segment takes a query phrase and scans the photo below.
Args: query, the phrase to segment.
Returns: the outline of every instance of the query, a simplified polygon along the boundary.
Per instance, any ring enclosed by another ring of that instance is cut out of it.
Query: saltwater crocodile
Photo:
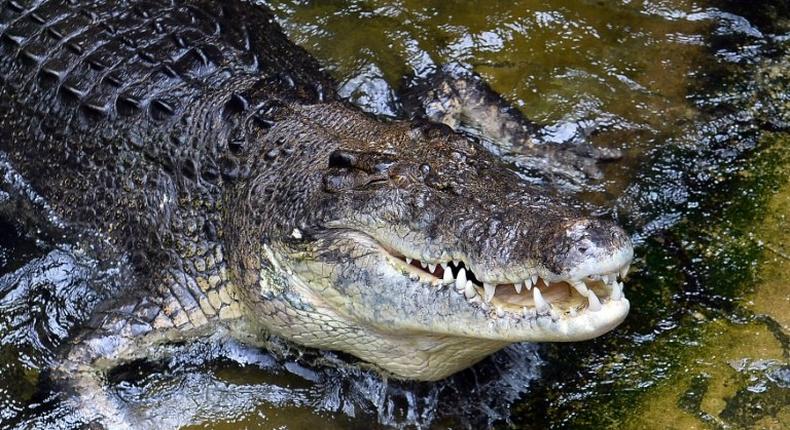
[[[546,188],[526,183],[489,149],[504,141],[508,150],[549,154],[526,140],[532,124],[486,97],[464,95],[469,86],[446,86],[455,99],[425,97],[428,117],[479,132],[487,145],[426,119],[380,120],[337,98],[332,80],[306,52],[289,41],[265,7],[241,1],[176,0],[124,1],[6,0],[0,7],[0,150],[9,163],[49,205],[58,230],[101,259],[117,261],[129,274],[64,351],[53,373],[83,391],[97,389],[101,372],[134,359],[157,359],[161,345],[219,333],[261,346],[273,335],[307,347],[344,351],[395,377],[425,380],[441,379],[516,341],[584,341],[609,331],[624,319],[630,307],[617,278],[627,270],[633,251],[626,233],[611,222],[592,218]]]

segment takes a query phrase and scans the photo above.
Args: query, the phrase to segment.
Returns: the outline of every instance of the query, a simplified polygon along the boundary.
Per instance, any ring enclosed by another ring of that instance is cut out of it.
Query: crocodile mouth
[[[441,290],[448,289],[464,297],[469,304],[480,308],[492,318],[534,319],[541,316],[549,316],[553,320],[572,319],[591,312],[599,312],[608,304],[622,301],[626,302],[622,282],[629,270],[630,258],[621,258],[613,264],[602,265],[611,271],[588,274],[577,279],[561,279],[554,275],[550,281],[536,273],[518,281],[492,283],[481,281],[479,276],[470,269],[468,264],[461,260],[455,260],[436,262],[427,262],[387,250],[391,263],[414,281],[419,281],[429,287]]]

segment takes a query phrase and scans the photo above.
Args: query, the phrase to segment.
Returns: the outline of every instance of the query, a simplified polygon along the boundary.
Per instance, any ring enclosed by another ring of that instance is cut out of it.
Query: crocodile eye
[[[355,169],[346,169],[330,168],[324,176],[323,180],[324,186],[324,190],[328,192],[337,192],[353,190],[362,190],[371,189],[385,184],[389,182],[389,177],[384,174],[371,174]]]
[[[334,150],[329,156],[328,168],[353,168],[356,163],[356,156],[353,152],[340,150]]]
[[[329,168],[344,168],[357,169],[366,172],[370,174],[385,173],[389,171],[395,163],[395,159],[393,155],[385,153],[375,152],[364,152],[338,149],[329,154],[328,165]]]
[[[389,178],[387,176],[377,175],[372,175],[370,176],[369,176],[366,184],[364,185],[367,187],[373,187],[383,185],[389,182]]]
[[[328,163],[328,168],[324,176],[324,189],[329,192],[338,192],[346,190],[364,190],[378,187],[389,182],[389,171],[394,162],[390,157],[384,154],[341,150],[334,150],[329,156]]]

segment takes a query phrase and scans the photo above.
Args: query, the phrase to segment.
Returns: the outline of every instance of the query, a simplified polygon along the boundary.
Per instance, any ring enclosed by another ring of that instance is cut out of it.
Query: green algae
[[[547,361],[575,359],[576,365],[550,365],[544,387],[537,393],[542,399],[527,398],[515,414],[513,428],[528,427],[538,423],[551,427],[592,428],[665,428],[669,429],[720,428],[787,428],[790,393],[786,371],[790,367],[787,323],[790,292],[790,261],[785,257],[790,240],[787,218],[790,213],[790,133],[765,134],[754,154],[725,192],[714,196],[702,210],[661,235],[650,239],[641,249],[640,270],[629,283],[631,303],[637,303],[622,330],[585,345],[546,346]],[[575,381],[566,376],[579,375]]]
[[[761,150],[750,169],[743,172],[739,190],[748,189],[755,192],[751,199],[743,199],[725,211],[725,225],[711,228],[708,234],[722,241],[716,250],[708,250],[707,256],[744,252],[747,256],[755,249],[762,250],[750,275],[751,280],[735,279],[740,295],[735,304],[740,319],[718,317],[702,322],[698,329],[697,344],[687,349],[680,358],[682,364],[662,383],[643,395],[643,399],[624,422],[627,428],[790,428],[790,389],[764,380],[770,370],[790,367],[787,318],[790,314],[790,261],[784,252],[790,245],[790,233],[787,218],[790,213],[790,134],[766,135]],[[716,273],[712,280],[721,282],[726,273]],[[744,370],[755,363],[759,364],[751,372]],[[756,381],[764,385],[755,389]]]

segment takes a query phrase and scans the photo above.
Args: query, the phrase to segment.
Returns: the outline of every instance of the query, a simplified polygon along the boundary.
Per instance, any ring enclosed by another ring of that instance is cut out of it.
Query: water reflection
[[[134,414],[143,422],[156,422],[159,428],[177,428],[188,423],[211,422],[213,428],[237,428],[244,425],[285,425],[289,428],[301,428],[308,423],[319,424],[330,418],[337,428],[419,427],[438,422],[462,422],[477,427],[484,427],[507,416],[508,405],[526,392],[532,380],[538,376],[540,363],[534,346],[518,345],[511,347],[489,360],[487,365],[462,373],[442,382],[430,384],[387,380],[372,372],[350,364],[351,359],[326,352],[309,352],[298,357],[274,355],[223,340],[221,344],[196,343],[174,355],[174,359],[152,372],[149,365],[141,369],[131,366],[116,372],[117,394],[134,409]]]

